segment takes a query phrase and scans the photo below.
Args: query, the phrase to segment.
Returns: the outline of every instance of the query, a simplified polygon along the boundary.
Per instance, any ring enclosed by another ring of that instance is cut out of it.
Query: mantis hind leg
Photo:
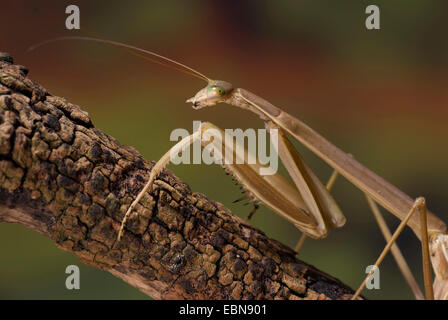
[[[408,265],[399,248],[395,242],[391,248],[392,254],[402,274],[414,295],[417,300],[423,300],[424,296]],[[390,231],[382,215],[376,202],[366,194],[366,198],[372,213],[386,241],[386,243],[389,242],[392,236]]]
[[[424,198],[421,197],[416,199],[409,212],[399,225],[394,233],[377,259],[373,267],[360,286],[353,296],[351,300],[357,299],[361,292],[364,288],[368,280],[383,261],[387,254],[391,249],[396,240],[403,230],[412,216],[415,212],[419,212],[421,220],[426,220],[427,217],[426,212],[426,207]],[[433,299],[432,286],[430,276],[426,275],[426,272],[430,274],[429,263],[430,263],[429,256],[429,250],[427,238],[427,228],[426,223],[422,223],[421,238],[422,236],[422,248],[424,264],[425,282],[425,286],[427,294],[427,299]],[[423,239],[426,238],[426,241]]]

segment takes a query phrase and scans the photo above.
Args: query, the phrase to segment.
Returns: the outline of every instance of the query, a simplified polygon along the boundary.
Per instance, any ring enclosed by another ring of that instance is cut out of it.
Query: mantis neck
[[[232,105],[236,107],[250,111],[256,114],[264,121],[269,121],[269,118],[264,114],[256,108],[250,104],[242,98],[240,92],[241,88],[237,88],[232,91],[230,95],[224,102],[225,103]]]

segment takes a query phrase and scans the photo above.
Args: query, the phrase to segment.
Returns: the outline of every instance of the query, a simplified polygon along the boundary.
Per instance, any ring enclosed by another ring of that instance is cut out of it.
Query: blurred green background
[[[223,105],[196,111],[183,102],[205,85],[199,80],[147,62],[115,48],[95,43],[75,41],[51,44],[26,54],[28,46],[46,39],[63,35],[82,35],[84,31],[158,52],[195,68],[212,78],[226,80],[257,94],[302,120],[345,151],[413,197],[425,196],[430,209],[447,222],[448,156],[447,146],[448,78],[447,1],[396,0],[392,1],[261,1],[116,1],[46,1],[11,1],[2,3],[0,15],[0,50],[10,52],[17,63],[30,67],[30,77],[56,95],[64,97],[88,111],[95,125],[125,144],[134,146],[148,159],[157,160],[173,143],[169,141],[169,133],[176,128],[192,129],[192,120],[206,120],[225,128],[263,128],[263,123],[253,114]],[[145,295],[107,273],[84,265],[72,255],[57,249],[51,241],[18,225],[0,224],[0,299],[7,299],[148,299]],[[325,240],[307,240],[299,258],[355,287],[364,279],[366,266],[373,263],[385,244],[362,194],[341,177],[332,192],[349,220],[342,229],[333,230]],[[239,191],[219,167],[201,165],[181,166],[170,165],[171,169],[195,190],[221,202],[244,218],[251,208],[231,202],[239,197]],[[409,299],[413,297],[392,259],[388,257],[381,267],[381,290],[364,290],[364,296],[373,299]],[[299,231],[266,208],[261,208],[251,222],[271,237],[293,247],[300,235]],[[418,280],[422,284],[420,245],[410,230],[406,230],[398,242]],[[311,167],[324,182],[332,172],[329,167],[299,144],[295,143]],[[65,30],[65,6],[76,3],[81,9],[81,32]],[[81,268],[81,290],[69,291],[65,289],[65,267],[74,263]],[[370,4],[378,4],[381,11],[381,30],[369,31],[365,28],[365,7]],[[395,228],[400,221],[387,213],[388,224]]]

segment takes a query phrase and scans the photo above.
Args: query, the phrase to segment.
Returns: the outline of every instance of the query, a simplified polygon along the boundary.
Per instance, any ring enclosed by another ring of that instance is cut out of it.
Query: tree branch
[[[0,52],[0,221],[21,224],[50,238],[62,249],[73,253],[84,263],[108,271],[155,299],[349,299],[353,291],[339,281],[307,264],[296,259],[293,251],[238,218],[222,205],[190,190],[188,186],[167,170],[162,173],[153,192],[146,195],[130,218],[122,242],[116,242],[119,226],[126,210],[147,180],[153,163],[145,161],[137,151],[130,147],[121,145],[118,141],[94,127],[87,113],[64,99],[50,94],[43,88],[26,77],[26,68],[13,64],[9,55]]]

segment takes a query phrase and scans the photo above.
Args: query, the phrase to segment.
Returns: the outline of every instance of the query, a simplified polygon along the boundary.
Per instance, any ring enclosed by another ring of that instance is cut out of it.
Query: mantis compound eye
[[[214,92],[218,94],[218,95],[222,97],[223,96],[226,94],[226,90],[221,86],[215,85],[208,85],[207,87],[207,91],[210,92]]]

